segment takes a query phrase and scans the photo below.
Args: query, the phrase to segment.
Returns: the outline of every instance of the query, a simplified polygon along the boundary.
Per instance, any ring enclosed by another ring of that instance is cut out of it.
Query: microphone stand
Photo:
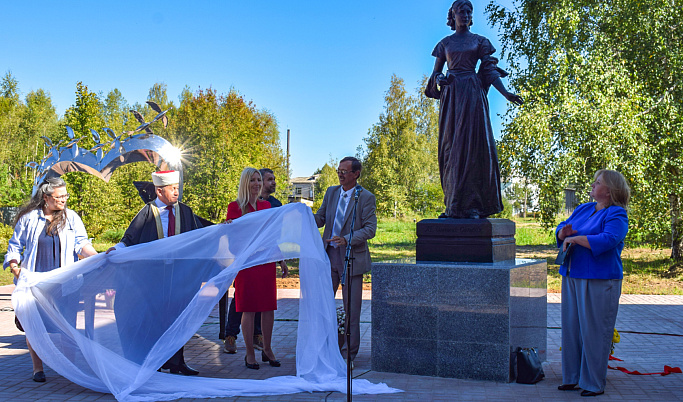
[[[352,275],[348,275],[348,285],[346,284],[347,274],[349,271],[349,263],[351,263],[351,267],[353,267],[353,261],[354,257],[350,257],[351,251],[351,243],[353,236],[357,205],[360,192],[362,188],[357,184],[354,199],[349,237],[346,247],[344,269],[342,274],[341,283],[343,287],[346,286],[346,296],[348,311],[345,311],[346,318],[345,329],[347,352],[347,401],[352,402],[352,371],[351,366],[352,362],[350,358],[350,343],[351,339],[350,328],[351,316],[350,312],[351,298],[351,289]]]

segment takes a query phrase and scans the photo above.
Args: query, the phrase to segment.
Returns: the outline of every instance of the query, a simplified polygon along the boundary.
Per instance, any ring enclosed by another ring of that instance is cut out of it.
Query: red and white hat
[[[160,187],[171,185],[179,183],[179,171],[160,171],[152,173],[152,181],[155,186]]]

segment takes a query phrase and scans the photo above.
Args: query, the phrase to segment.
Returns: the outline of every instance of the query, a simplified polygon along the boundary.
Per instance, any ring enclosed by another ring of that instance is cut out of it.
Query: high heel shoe
[[[257,363],[251,364],[247,362],[247,358],[246,355],[244,359],[245,362],[245,366],[250,369],[258,370],[260,369],[260,365]]]
[[[280,367],[281,365],[280,361],[275,359],[271,360],[262,350],[262,361],[264,362],[268,362],[270,366],[276,367]]]
[[[43,371],[39,371],[34,373],[32,379],[36,382],[44,382],[46,381],[46,377]]]

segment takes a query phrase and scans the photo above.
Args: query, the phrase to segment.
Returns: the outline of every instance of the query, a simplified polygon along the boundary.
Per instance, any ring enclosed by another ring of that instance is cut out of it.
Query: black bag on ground
[[[516,382],[524,384],[534,384],[542,380],[545,376],[540,359],[535,349],[536,348],[522,348],[518,348],[516,353],[517,377]]]
[[[15,325],[19,331],[20,330],[21,332],[25,332],[21,324],[15,314]]]

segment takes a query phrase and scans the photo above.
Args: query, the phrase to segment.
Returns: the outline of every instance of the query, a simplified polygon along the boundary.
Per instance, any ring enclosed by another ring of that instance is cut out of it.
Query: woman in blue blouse
[[[610,347],[618,309],[623,273],[621,254],[628,229],[627,207],[630,196],[630,189],[625,179],[619,172],[611,170],[601,170],[596,173],[590,196],[596,201],[578,206],[569,218],[558,225],[556,232],[557,244],[564,249],[571,246],[572,250],[560,269],[562,280],[562,360],[563,384],[557,388],[563,390],[583,389],[581,396],[594,396],[604,393]]]
[[[73,211],[65,207],[69,196],[66,189],[66,184],[62,178],[47,178],[38,187],[36,192],[28,203],[20,209],[15,219],[15,226],[13,234],[9,242],[3,268],[10,268],[15,277],[15,282],[19,277],[22,269],[37,272],[45,272],[60,267],[65,267],[79,260],[79,256],[88,257],[97,254],[90,242],[84,226],[79,216]],[[33,364],[33,380],[37,382],[45,382],[42,360],[36,354],[27,338],[27,344]]]

